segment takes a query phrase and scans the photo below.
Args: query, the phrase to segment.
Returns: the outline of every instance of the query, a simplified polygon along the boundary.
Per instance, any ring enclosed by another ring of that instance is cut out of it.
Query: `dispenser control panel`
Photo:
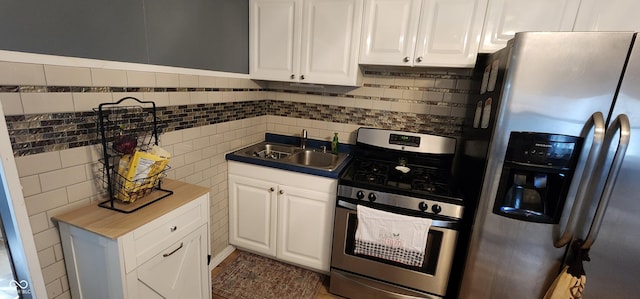
[[[582,145],[582,138],[573,136],[543,133],[523,132],[511,132],[510,141],[505,159],[510,162],[530,164],[538,166],[546,166],[562,168],[569,167],[574,164]]]

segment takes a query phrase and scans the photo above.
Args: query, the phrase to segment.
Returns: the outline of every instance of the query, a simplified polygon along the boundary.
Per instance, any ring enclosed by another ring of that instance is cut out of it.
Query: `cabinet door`
[[[489,53],[494,52],[504,47],[509,39],[513,38],[516,32],[533,31],[572,31],[574,23],[581,0],[491,0],[488,5],[482,37],[480,52],[484,52]]]
[[[290,186],[280,186],[278,198],[278,236],[277,257],[282,260],[324,271],[329,271],[330,261],[331,238],[332,234],[335,199],[335,193],[326,193],[301,189]]]
[[[276,256],[276,216],[277,211],[275,190],[277,186],[271,183],[229,174],[229,242],[233,245],[258,252],[273,256]]]
[[[207,248],[208,244],[207,227],[203,226],[180,241],[168,247],[161,253],[151,259],[136,269],[137,283],[137,294],[132,294],[131,298],[183,298],[187,299],[196,298],[210,298],[211,293],[209,281],[209,272],[207,262]]]
[[[390,65],[412,65],[413,58],[416,41],[416,37],[420,16],[421,0],[373,0],[365,2],[361,43],[361,50],[359,60],[361,64]]]
[[[362,0],[304,0],[304,12],[302,16],[302,39],[301,68],[299,82],[344,85],[356,85],[359,72],[357,56],[359,47],[362,17],[362,10],[363,4]]]
[[[487,0],[424,0],[421,11],[421,19],[416,48],[414,65],[461,67],[474,67],[487,4]]]
[[[573,31],[640,31],[640,19],[637,15],[640,10],[640,1],[636,0],[610,0],[606,1],[598,0],[582,0]]]
[[[250,44],[250,74],[252,79],[279,80],[293,80],[298,76],[300,43],[300,14],[302,10],[302,0],[251,0],[249,22],[250,28],[249,32]]]

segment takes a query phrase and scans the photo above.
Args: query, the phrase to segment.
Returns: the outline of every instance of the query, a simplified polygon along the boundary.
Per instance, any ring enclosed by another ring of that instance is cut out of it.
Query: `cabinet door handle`
[[[276,190],[272,187],[270,188],[269,189],[270,192],[272,192]]]
[[[423,57],[419,57],[415,59],[417,60],[416,61],[420,63],[421,62],[423,61]]]
[[[305,78],[304,74],[303,76],[302,74],[300,77],[301,80],[304,80]]]
[[[170,232],[175,232],[177,230],[177,226],[174,226],[170,227]]]
[[[290,79],[294,79],[295,77],[294,73],[293,75],[292,73],[290,76]]]
[[[170,256],[179,250],[183,247],[183,243],[181,242],[179,247],[175,249],[169,253],[167,253],[163,254],[163,257],[168,257]]]
[[[284,191],[283,190],[279,190],[279,194],[284,194]]]
[[[407,62],[411,61],[410,60],[408,56],[403,58],[403,62],[407,63]]]

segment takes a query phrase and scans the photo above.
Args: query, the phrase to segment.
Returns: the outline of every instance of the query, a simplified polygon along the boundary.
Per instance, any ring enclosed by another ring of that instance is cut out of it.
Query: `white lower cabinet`
[[[209,284],[201,279],[208,276],[208,267],[201,267],[208,262],[202,258],[207,256],[207,228],[204,225],[181,240],[169,246],[152,258],[137,268],[134,273],[130,274],[135,281],[135,289],[130,292],[132,298],[208,298]]]
[[[104,299],[123,298],[211,298],[210,275],[208,264],[209,250],[209,198],[208,193],[175,208],[170,207],[164,208],[161,203],[155,203],[131,214],[115,215],[122,220],[110,224],[100,223],[99,219],[83,229],[62,220],[58,222],[72,298]],[[93,231],[97,227],[107,232],[127,226],[129,217],[143,217],[154,209],[156,204],[162,215],[149,222],[115,238],[106,237]],[[163,201],[172,201],[170,197]],[[96,213],[105,213],[100,210]]]
[[[229,161],[229,242],[237,247],[271,256],[277,259],[324,272],[329,272],[331,241],[337,183],[335,179],[253,165],[239,162]]]

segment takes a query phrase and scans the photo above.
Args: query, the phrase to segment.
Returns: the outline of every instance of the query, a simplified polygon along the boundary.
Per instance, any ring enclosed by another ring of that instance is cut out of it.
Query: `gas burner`
[[[413,189],[420,190],[428,192],[436,192],[440,189],[438,185],[427,181],[421,180],[414,180],[412,184]]]
[[[362,160],[362,161],[357,162],[356,169],[360,172],[364,172],[373,174],[377,174],[386,175],[388,171],[388,166],[380,163],[379,162]]]
[[[363,172],[357,172],[354,177],[354,181],[364,182],[372,184],[383,184],[386,180],[386,176],[382,174],[369,173]]]

